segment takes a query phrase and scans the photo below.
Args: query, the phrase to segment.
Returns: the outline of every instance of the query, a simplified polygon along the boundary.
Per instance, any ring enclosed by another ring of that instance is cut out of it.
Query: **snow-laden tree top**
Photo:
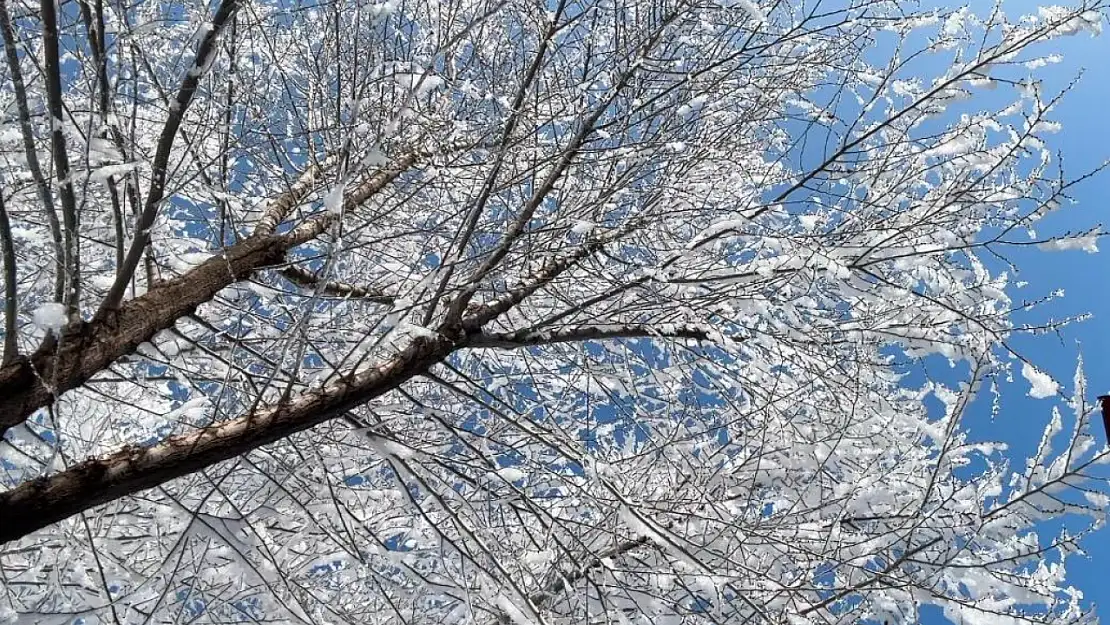
[[[0,234],[6,290],[0,398],[0,621],[59,623],[752,623],[914,623],[933,606],[955,623],[1089,623],[1095,618],[1066,580],[1062,558],[1103,521],[1108,498],[1097,467],[1109,458],[1089,427],[1092,407],[1080,372],[1059,405],[1040,415],[1001,414],[1018,428],[1047,428],[1036,457],[1014,464],[999,445],[970,442],[963,420],[973,399],[1010,371],[1014,310],[1003,260],[1015,244],[1094,251],[1098,230],[1038,239],[1036,220],[1067,202],[1071,185],[1049,147],[1056,98],[1037,82],[1058,37],[1101,30],[1102,0],[1015,17],[1000,8],[928,10],[909,2],[849,0],[618,1],[586,0],[225,1],[206,3],[0,2],[5,55],[0,90]],[[1059,384],[1029,361],[1019,363],[1035,397],[1057,396]],[[927,357],[954,363],[944,378],[909,383]],[[1037,534],[1049,520],[1067,520],[1069,531]]]

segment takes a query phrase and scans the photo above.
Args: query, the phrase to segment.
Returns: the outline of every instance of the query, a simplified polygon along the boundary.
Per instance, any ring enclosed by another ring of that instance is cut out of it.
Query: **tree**
[[[1076,373],[1070,436],[1055,410],[1036,456],[1015,470],[997,445],[971,442],[962,421],[979,390],[1009,370],[1008,339],[1016,327],[1003,260],[1011,245],[1093,248],[1097,230],[1037,239],[1036,220],[1067,201],[1071,185],[1044,144],[1057,94],[1044,94],[1032,72],[1055,59],[1045,41],[1101,27],[1101,0],[1016,18],[1003,11],[927,11],[891,1],[452,1],[289,3],[266,0],[131,4],[93,0],[35,6],[1,1],[5,48],[0,223],[6,298],[0,392],[3,486],[0,496],[0,614],[48,622],[288,621],[293,622],[914,622],[929,604],[960,623],[1087,622],[1094,618],[1065,580],[1062,558],[1102,522],[1107,497],[1097,470],[1109,457],[1092,436],[1082,374]],[[913,385],[905,374],[936,358],[951,360],[954,373]],[[1046,539],[1036,532],[1045,519],[1084,523]],[[1025,362],[1035,393],[1050,396],[1056,383]]]

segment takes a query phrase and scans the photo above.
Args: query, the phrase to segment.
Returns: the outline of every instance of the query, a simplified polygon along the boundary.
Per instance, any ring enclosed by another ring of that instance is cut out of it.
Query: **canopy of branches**
[[[1081,371],[1028,462],[971,440],[963,423],[970,403],[1013,365],[1007,341],[1017,330],[1004,259],[1013,245],[1095,249],[1096,230],[1039,240],[1031,228],[1089,174],[1062,174],[1049,147],[1057,98],[1036,80],[1058,37],[1101,31],[1103,0],[1015,15],[1000,6],[936,10],[896,0],[256,0],[162,2],[0,0],[0,237],[5,294],[0,404],[0,622],[87,623],[752,623],[913,623],[939,609],[952,623],[1085,623],[1095,618],[1066,580],[1062,559],[1102,522],[1108,498],[1099,468],[1110,456],[1092,434]],[[1055,396],[1059,385],[1028,361],[1020,364],[1037,397]],[[929,358],[953,363],[945,378],[909,383]],[[1040,533],[1044,521],[1068,519],[1070,532]]]

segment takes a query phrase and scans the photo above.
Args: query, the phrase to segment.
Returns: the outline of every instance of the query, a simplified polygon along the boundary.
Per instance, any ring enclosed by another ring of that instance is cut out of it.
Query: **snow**
[[[212,253],[201,251],[188,251],[171,257],[169,261],[170,266],[176,270],[182,272],[187,272],[199,266],[213,257]]]
[[[765,23],[767,19],[765,12],[752,0],[721,0],[720,4],[726,7],[735,6],[746,12],[756,23]]]
[[[57,334],[68,324],[68,318],[65,304],[51,302],[41,305],[34,310],[32,316],[33,324],[42,331]]]
[[[530,550],[526,551],[522,559],[527,564],[534,566],[540,566],[545,565],[555,559],[556,555],[552,549],[544,549],[542,550]]]
[[[140,165],[139,161],[114,165],[108,165],[95,169],[89,176],[89,180],[93,182],[105,182],[111,177],[119,178],[128,174]]]
[[[668,547],[669,543],[657,532],[652,528],[627,506],[621,506],[619,513],[621,519],[629,529],[632,532],[638,536],[643,536],[655,544],[661,547]]]
[[[427,76],[419,85],[416,90],[415,93],[418,97],[423,96],[443,86],[444,80],[437,76]]]
[[[425,73],[401,73],[394,76],[396,82],[406,88],[413,89],[415,97],[422,97],[441,87],[445,84],[443,78]]]
[[[385,155],[380,149],[374,148],[367,153],[363,160],[363,165],[367,167],[379,168],[385,166],[389,163],[389,159]]]
[[[515,625],[535,625],[533,621],[526,616],[522,610],[518,607],[507,597],[503,595],[499,595],[496,600],[497,607],[501,608]]]
[[[703,108],[708,99],[706,95],[700,95],[679,107],[677,114],[684,117]]]
[[[1022,376],[1032,385],[1028,396],[1039,399],[1051,397],[1056,395],[1058,390],[1058,384],[1048,375],[1040,371],[1028,363],[1024,363],[1022,369]]]
[[[439,334],[435,330],[420,325],[405,322],[398,325],[397,330],[398,334],[415,338],[421,338],[433,340],[439,338]]]
[[[405,445],[389,439],[382,438],[367,431],[367,439],[370,445],[380,457],[384,458],[388,457],[392,457],[403,460],[411,458],[416,451]]]
[[[596,228],[596,224],[589,221],[579,220],[573,224],[570,231],[574,234],[579,235],[586,235]]]
[[[1075,237],[1063,237],[1055,239],[1038,244],[1038,248],[1045,251],[1057,251],[1080,250],[1090,253],[1098,253],[1098,235],[1092,234]]]
[[[497,470],[497,475],[507,482],[515,482],[524,479],[527,475],[525,472],[516,467],[505,467]]]
[[[389,1],[379,4],[370,6],[369,8],[372,16],[376,19],[381,19],[387,17],[392,14],[397,10],[398,4],[397,0],[387,0]]]
[[[328,192],[324,199],[324,205],[327,212],[331,214],[338,215],[342,214],[343,208],[343,197],[345,189],[345,183],[339,183]]]
[[[1065,21],[1053,31],[1054,35],[1070,36],[1085,31],[1089,32],[1092,36],[1100,34],[1102,29],[1102,16],[1100,12],[1091,10],[1082,13]],[[1038,8],[1038,14],[1040,18],[1049,23],[1064,20],[1069,14],[1071,9],[1060,6],[1047,6]]]
[[[205,417],[208,411],[209,401],[207,397],[201,396],[190,400],[170,412],[165,414],[163,418],[168,421],[180,421],[188,423],[193,423]]]

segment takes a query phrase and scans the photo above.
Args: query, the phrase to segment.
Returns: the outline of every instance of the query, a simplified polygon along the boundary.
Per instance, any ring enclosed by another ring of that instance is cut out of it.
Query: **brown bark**
[[[48,341],[28,358],[21,358],[0,369],[0,437],[9,428],[22,422],[36,410],[53,402],[55,397],[79,386],[117,359],[134,351],[139,344],[149,340],[158,332],[170,327],[180,318],[192,312],[222,289],[263,266],[282,261],[288,243],[277,236],[247,239],[208,260],[181,276],[159,284],[143,295],[126,302],[116,310],[94,321],[70,324],[59,341]]]
[[[59,473],[28,482],[0,494],[0,508],[3,512],[3,521],[0,525],[0,544],[13,540],[93,507],[203,469],[331,419],[396,387],[435,364],[455,349],[457,343],[441,335],[437,339],[418,338],[404,351],[389,361],[320,390],[308,392],[287,403],[271,407],[196,431],[172,437],[151,447],[130,446],[112,454],[88,460]]]

